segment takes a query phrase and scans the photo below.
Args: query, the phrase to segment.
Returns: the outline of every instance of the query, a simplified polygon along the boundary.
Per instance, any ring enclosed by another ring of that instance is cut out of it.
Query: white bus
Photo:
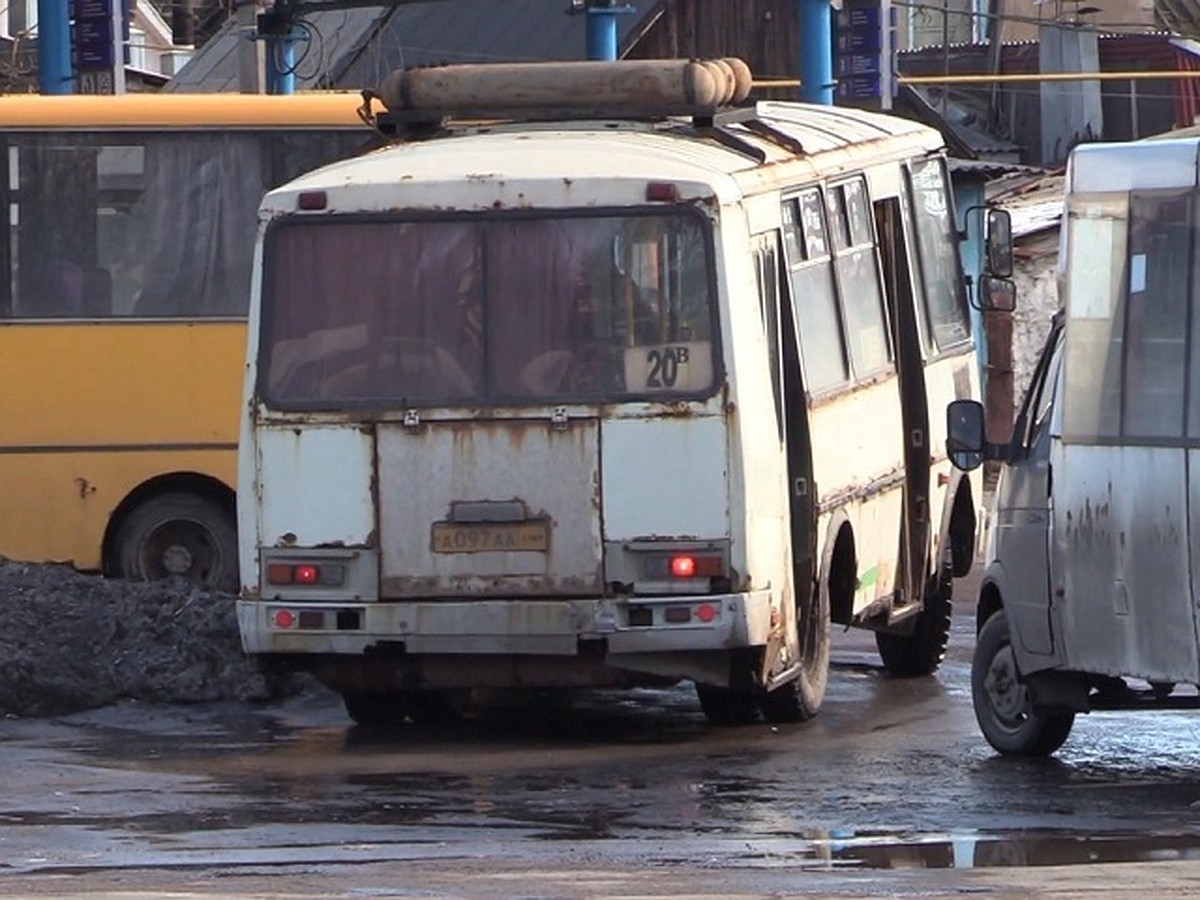
[[[722,113],[719,103],[744,98],[745,78],[708,97],[683,61],[435,68],[404,73],[383,93],[408,139],[375,154],[318,170],[266,195],[261,208],[239,472],[243,596],[238,611],[246,651],[310,670],[341,694],[359,724],[442,717],[470,689],[693,683],[712,723],[806,720],[818,711],[826,686],[831,622],[875,629],[884,664],[904,676],[933,672],[945,653],[952,577],[971,567],[980,490],[942,455],[945,404],[978,395],[976,365],[941,136],[915,122],[849,109],[765,102]],[[534,104],[522,120],[493,107],[509,96]],[[510,119],[454,128],[443,114]]]

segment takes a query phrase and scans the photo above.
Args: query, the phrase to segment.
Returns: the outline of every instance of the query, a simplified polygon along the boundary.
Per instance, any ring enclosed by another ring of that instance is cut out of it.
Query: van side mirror
[[[992,208],[987,210],[986,227],[986,256],[988,273],[999,278],[1010,278],[1013,272],[1013,250],[1011,216],[1007,210]]]
[[[980,466],[986,458],[985,413],[983,405],[979,401],[962,399],[951,402],[947,408],[947,451],[952,464],[957,468],[964,471],[971,471]]]
[[[1000,278],[987,274],[980,276],[979,289],[978,308],[984,311],[1011,312],[1016,308],[1016,287],[1014,281],[1008,278]]]

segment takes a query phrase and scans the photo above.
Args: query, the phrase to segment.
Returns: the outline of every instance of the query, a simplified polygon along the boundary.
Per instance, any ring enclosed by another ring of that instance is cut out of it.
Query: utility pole
[[[633,6],[621,3],[617,0],[572,0],[566,12],[572,15],[584,14],[586,18],[586,55],[588,60],[616,60],[618,56],[618,40],[617,15],[630,14],[635,11]]]
[[[43,94],[74,94],[70,25],[67,0],[37,0],[38,26],[39,92]]]
[[[830,6],[828,0],[798,0],[800,98],[807,102],[832,106],[834,97],[832,26]]]

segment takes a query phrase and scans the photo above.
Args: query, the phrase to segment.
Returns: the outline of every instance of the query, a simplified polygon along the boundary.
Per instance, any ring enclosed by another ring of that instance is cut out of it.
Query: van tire
[[[978,724],[988,743],[1001,754],[1016,756],[1046,756],[1058,750],[1069,736],[1076,714],[1071,711],[1044,711],[1033,706],[1018,671],[1008,621],[1002,609],[986,620],[977,638],[971,673],[972,700]]]
[[[884,666],[893,675],[906,678],[930,675],[938,669],[945,657],[951,628],[952,606],[952,579],[948,565],[932,583],[926,594],[922,611],[916,615],[911,632],[907,634],[876,632],[876,645]]]
[[[114,575],[131,580],[152,581],[179,576],[204,588],[223,591],[236,591],[239,583],[237,529],[234,515],[212,499],[197,494],[175,491],[154,496],[134,508],[120,524],[115,537],[116,562]]]

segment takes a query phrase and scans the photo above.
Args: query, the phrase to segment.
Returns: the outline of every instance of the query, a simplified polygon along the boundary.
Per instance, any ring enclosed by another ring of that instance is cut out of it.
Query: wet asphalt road
[[[1082,716],[1064,750],[1048,761],[1011,761],[995,757],[976,731],[968,691],[973,622],[956,616],[949,660],[936,677],[907,681],[881,673],[870,635],[854,632],[835,635],[833,673],[822,714],[810,724],[713,730],[706,726],[691,688],[581,696],[570,706],[505,703],[457,725],[379,733],[351,727],[335,696],[316,691],[277,707],[124,705],[55,720],[0,720],[0,894],[162,894],[535,897],[584,896],[953,896],[965,890],[999,895],[1094,896],[1085,885],[1109,895],[1127,879],[1131,893],[1159,897],[1200,895],[1200,718],[1195,713]]]

